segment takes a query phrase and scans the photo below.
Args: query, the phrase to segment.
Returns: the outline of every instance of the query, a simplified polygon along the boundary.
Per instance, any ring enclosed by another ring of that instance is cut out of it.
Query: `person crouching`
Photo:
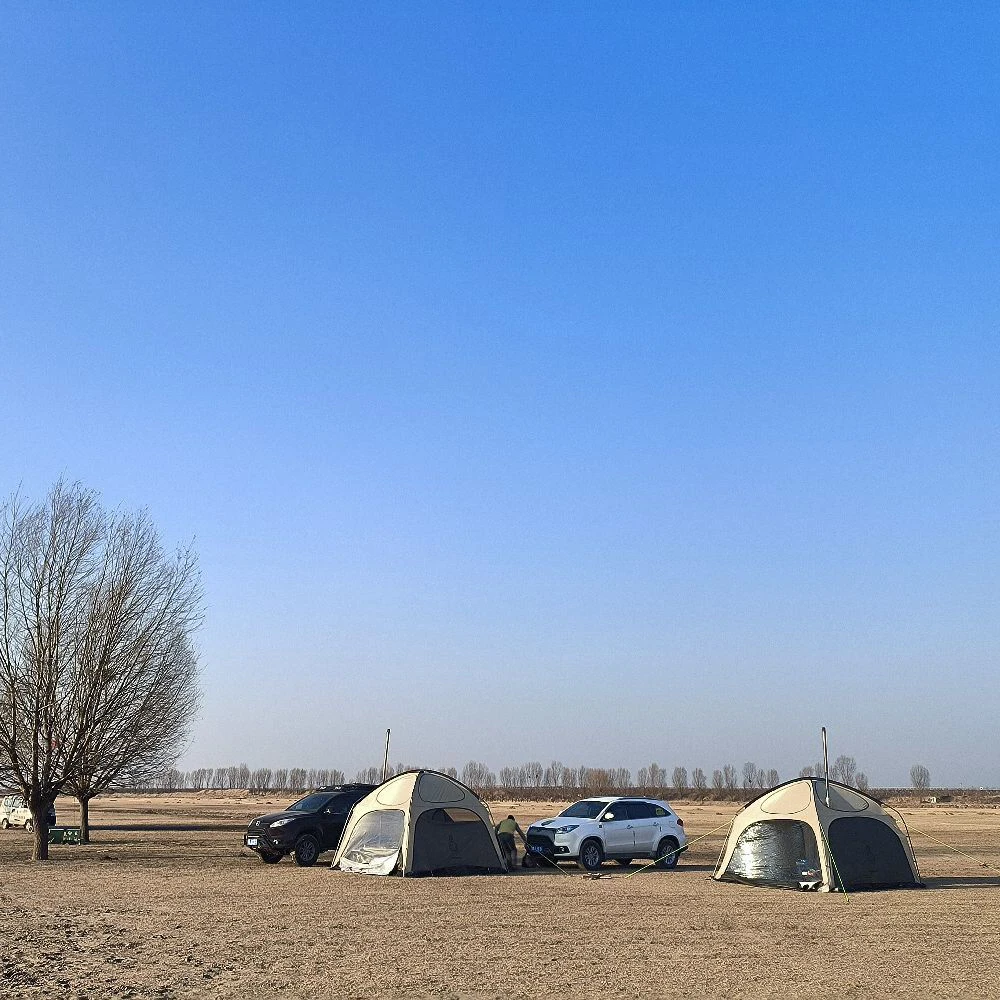
[[[520,837],[522,842],[527,846],[525,836],[513,815],[509,816],[496,825],[495,830],[505,863],[509,871],[515,870],[517,863],[517,849],[515,834]]]

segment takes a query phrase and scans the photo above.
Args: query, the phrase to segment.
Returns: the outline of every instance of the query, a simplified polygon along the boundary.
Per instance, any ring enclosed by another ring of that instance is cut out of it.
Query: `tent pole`
[[[390,735],[391,729],[386,729],[386,736],[384,760],[381,780],[385,782],[388,768],[389,750]]]
[[[828,748],[826,727],[821,728],[823,747],[823,754],[825,778],[825,799],[827,807],[830,807],[829,775]]]

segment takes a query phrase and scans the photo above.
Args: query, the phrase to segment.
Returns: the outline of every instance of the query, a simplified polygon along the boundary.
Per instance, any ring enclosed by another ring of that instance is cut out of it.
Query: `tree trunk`
[[[78,799],[80,814],[80,840],[81,844],[90,844],[89,829],[89,809],[90,795],[78,795]]]
[[[48,826],[48,810],[47,806],[38,810],[32,809],[33,833],[33,840],[32,861],[49,861]]]

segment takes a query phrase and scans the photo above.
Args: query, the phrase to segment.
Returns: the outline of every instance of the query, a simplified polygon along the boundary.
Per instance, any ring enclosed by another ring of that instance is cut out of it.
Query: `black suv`
[[[285,855],[292,854],[299,866],[312,866],[321,852],[336,849],[352,807],[377,786],[367,784],[347,784],[323,788],[309,794],[282,811],[258,817],[250,823],[244,838],[245,846],[255,851],[266,864],[275,864]]]

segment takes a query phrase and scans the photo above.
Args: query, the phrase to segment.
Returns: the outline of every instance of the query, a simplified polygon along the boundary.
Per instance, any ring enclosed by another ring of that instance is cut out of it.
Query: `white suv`
[[[544,864],[573,859],[585,870],[595,871],[607,858],[625,866],[635,857],[656,859],[659,867],[669,869],[676,867],[681,853],[686,849],[687,841],[682,821],[665,801],[633,797],[594,797],[575,803],[556,817],[535,822],[528,828],[526,864]]]

